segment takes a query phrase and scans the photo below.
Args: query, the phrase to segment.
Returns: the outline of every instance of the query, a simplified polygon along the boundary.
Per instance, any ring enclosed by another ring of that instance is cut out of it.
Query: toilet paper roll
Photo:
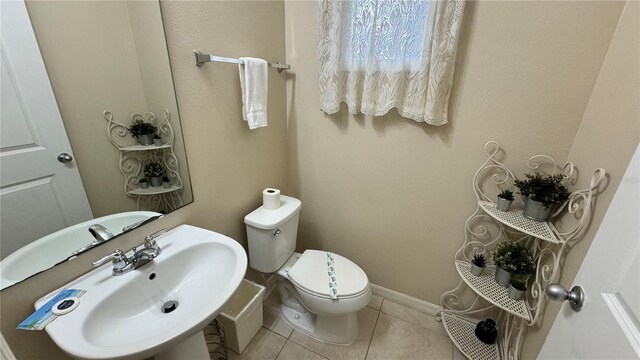
[[[267,188],[263,190],[263,207],[268,210],[275,210],[279,208],[281,204],[280,203],[280,190],[271,188]]]

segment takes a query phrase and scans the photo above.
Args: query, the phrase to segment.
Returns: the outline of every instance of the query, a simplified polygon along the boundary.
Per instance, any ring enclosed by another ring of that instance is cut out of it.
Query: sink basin
[[[137,222],[161,215],[160,213],[148,211],[134,211],[114,214],[89,220],[63,229],[32,242],[9,255],[0,262],[0,289],[3,289],[25,279],[34,274],[50,268],[72,256],[74,252],[92,243],[95,239],[88,230],[91,225],[99,224],[110,230],[115,235],[122,233],[123,228]]]
[[[56,319],[44,329],[61,349],[76,359],[142,359],[162,353],[184,341],[188,341],[216,317],[225,303],[235,291],[244,277],[248,265],[245,250],[234,240],[218,233],[187,225],[182,225],[155,239],[163,251],[155,260],[137,269],[119,276],[113,276],[111,262],[75,280],[36,302],[37,309],[64,288],[70,288],[86,290],[75,310]],[[177,307],[172,312],[163,312],[163,306],[170,301],[177,302]]]

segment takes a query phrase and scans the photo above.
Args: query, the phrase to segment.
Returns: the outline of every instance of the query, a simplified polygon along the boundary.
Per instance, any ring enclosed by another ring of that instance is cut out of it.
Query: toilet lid
[[[329,286],[332,281],[327,264],[328,259],[327,252],[316,250],[306,250],[288,272],[289,277],[294,284],[309,292],[314,293],[320,296],[330,296],[330,289],[334,286]],[[337,291],[337,297],[343,296],[343,297],[356,295],[363,292],[368,286],[368,279],[364,271],[357,265],[348,259],[336,254],[330,253],[333,260],[333,276],[335,280],[334,284]]]

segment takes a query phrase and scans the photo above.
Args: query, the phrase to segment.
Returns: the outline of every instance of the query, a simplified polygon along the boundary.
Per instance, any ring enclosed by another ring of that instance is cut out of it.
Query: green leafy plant
[[[156,139],[161,139],[161,136],[158,134],[154,134],[153,138]]]
[[[147,183],[148,182],[146,178],[143,178],[139,180],[139,183]]]
[[[559,204],[567,200],[570,194],[566,187],[561,183],[565,180],[565,176],[560,174],[552,175],[543,175],[539,173],[533,174],[525,174],[526,180],[515,179],[515,185],[518,189],[520,194],[532,200],[542,202],[546,208],[548,207]]]
[[[510,283],[514,288],[518,290],[523,291],[527,289],[527,283],[529,276],[528,274],[514,274],[511,278]]]
[[[506,200],[513,201],[514,199],[513,192],[510,190],[504,190],[498,194],[498,197]]]
[[[149,134],[153,134],[157,131],[157,127],[150,123],[144,121],[140,119],[132,120],[132,123],[129,128],[130,133],[135,137]]]
[[[163,178],[163,182],[169,182],[171,181],[169,177],[165,175]]]
[[[165,175],[165,171],[163,167],[159,163],[155,162],[152,162],[144,166],[144,173],[147,178],[156,177],[162,177]]]
[[[487,261],[482,253],[478,253],[480,254],[475,254],[473,259],[470,261],[476,266],[481,267],[485,267]]]
[[[505,241],[500,243],[492,253],[492,259],[495,265],[509,272],[517,274],[526,274],[527,276],[535,271],[535,267],[532,256],[528,249],[523,245],[512,241]]]

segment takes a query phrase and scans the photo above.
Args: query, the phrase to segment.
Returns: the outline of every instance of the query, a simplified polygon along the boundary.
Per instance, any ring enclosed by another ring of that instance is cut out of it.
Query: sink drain
[[[162,306],[162,310],[160,310],[164,313],[170,313],[176,309],[177,309],[178,305],[178,302],[176,301],[168,301]]]

